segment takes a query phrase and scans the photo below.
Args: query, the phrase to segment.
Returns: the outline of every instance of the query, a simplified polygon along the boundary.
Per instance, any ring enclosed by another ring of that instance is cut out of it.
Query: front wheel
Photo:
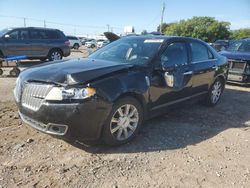
[[[209,106],[215,106],[219,101],[223,92],[224,88],[224,83],[222,79],[218,78],[213,84],[210,89],[206,99],[206,104]]]
[[[135,99],[131,97],[126,97],[119,100],[115,103],[109,116],[108,117],[106,122],[104,126],[103,134],[103,138],[104,142],[108,145],[118,145],[126,143],[133,139],[136,135],[143,121],[143,110],[139,102]]]
[[[54,49],[56,50],[51,50],[51,52],[49,54],[49,59],[50,61],[61,60],[62,58],[62,52],[60,50]]]

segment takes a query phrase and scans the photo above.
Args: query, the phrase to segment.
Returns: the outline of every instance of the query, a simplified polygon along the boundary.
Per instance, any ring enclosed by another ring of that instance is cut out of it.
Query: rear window
[[[77,37],[69,36],[66,37],[70,40],[78,40]]]

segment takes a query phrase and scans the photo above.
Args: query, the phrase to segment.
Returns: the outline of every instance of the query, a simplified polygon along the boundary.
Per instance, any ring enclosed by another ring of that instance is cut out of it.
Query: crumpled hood
[[[234,51],[233,52],[229,51],[221,51],[220,54],[227,57],[228,59],[243,60],[250,60],[250,53],[246,52],[242,52]]]
[[[78,59],[64,60],[56,62],[52,62],[40,65],[27,69],[20,74],[20,77],[25,81],[37,81],[54,83],[63,84],[70,84],[85,83],[89,81],[105,75],[111,73],[125,69],[127,69],[133,66],[132,64],[122,64],[114,62],[99,60],[93,60],[85,58],[80,58]]]

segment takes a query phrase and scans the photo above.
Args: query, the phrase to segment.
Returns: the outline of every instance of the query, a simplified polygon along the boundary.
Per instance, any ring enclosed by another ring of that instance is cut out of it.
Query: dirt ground
[[[250,88],[231,85],[227,85],[221,101],[216,107],[210,108],[197,104],[191,106],[184,106],[169,113],[146,122],[138,136],[131,143],[118,147],[111,148],[99,145],[91,148],[83,147],[76,147],[30,128],[19,120],[12,94],[16,78],[1,77],[0,83],[0,187],[128,187],[227,187],[250,187]]]

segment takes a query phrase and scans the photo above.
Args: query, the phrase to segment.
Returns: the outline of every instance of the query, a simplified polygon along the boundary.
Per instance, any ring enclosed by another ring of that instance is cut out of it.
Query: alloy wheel
[[[213,104],[216,104],[220,98],[222,91],[222,85],[220,81],[216,81],[214,85],[213,86],[211,93],[211,99]]]
[[[52,51],[51,58],[53,61],[56,60],[61,60],[61,58],[62,58],[60,53],[58,51],[54,51],[53,53]]]
[[[117,140],[122,141],[128,139],[135,131],[138,125],[139,121],[139,113],[137,109],[134,105],[130,104],[125,104],[116,110],[112,117],[110,124],[110,129],[111,133]]]

